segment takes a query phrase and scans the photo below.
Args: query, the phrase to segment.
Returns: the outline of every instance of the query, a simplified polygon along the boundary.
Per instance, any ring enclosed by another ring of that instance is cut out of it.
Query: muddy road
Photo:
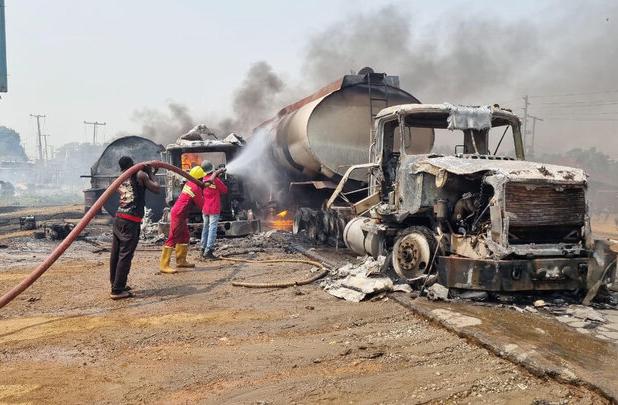
[[[231,286],[231,280],[266,281],[298,279],[308,277],[310,266],[294,264],[252,264],[223,262],[198,262],[197,268],[170,276],[157,273],[158,248],[145,246],[137,253],[129,281],[137,297],[119,302],[108,299],[108,253],[81,241],[31,288],[0,312],[0,402],[5,403],[290,403],[557,403],[590,404],[607,403],[601,396],[587,389],[533,376],[523,369],[411,313],[390,299],[373,302],[349,303],[326,294],[316,285],[285,289],[247,289]],[[21,279],[51,247],[54,242],[12,238],[0,253],[0,290],[5,291]],[[257,258],[302,258],[298,255],[270,252],[257,254]]]

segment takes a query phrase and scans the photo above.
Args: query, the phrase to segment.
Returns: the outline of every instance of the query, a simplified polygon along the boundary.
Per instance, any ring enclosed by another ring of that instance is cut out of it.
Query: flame
[[[289,212],[288,210],[284,210],[274,215],[270,218],[265,221],[267,226],[272,229],[287,231],[291,231],[293,228],[293,219],[288,216]]]
[[[200,165],[201,163],[200,155],[196,153],[184,153],[181,157],[181,166],[182,170],[187,171],[189,171],[192,167]]]

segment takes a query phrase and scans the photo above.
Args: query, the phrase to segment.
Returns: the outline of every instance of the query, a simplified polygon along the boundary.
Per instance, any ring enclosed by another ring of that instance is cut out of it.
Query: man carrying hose
[[[201,243],[203,251],[202,257],[209,259],[216,259],[213,253],[214,245],[216,240],[218,223],[221,210],[221,195],[228,192],[227,186],[217,177],[226,171],[225,167],[215,170],[213,165],[209,160],[204,160],[201,165],[208,178],[207,180],[210,184],[205,187],[203,192],[204,198],[204,202],[202,211],[203,221],[203,226],[201,238]]]
[[[196,184],[190,181],[187,181],[170,212],[170,227],[169,236],[163,248],[160,260],[160,269],[161,273],[171,274],[177,272],[174,268],[170,267],[170,262],[172,253],[175,248],[176,258],[176,268],[191,268],[196,266],[187,262],[188,249],[190,238],[188,223],[188,214],[193,202],[201,212],[203,204],[203,198],[202,189]],[[201,166],[195,166],[190,170],[189,174],[197,180],[201,180],[205,174]]]
[[[113,227],[113,236],[110,260],[110,281],[112,286],[110,297],[114,299],[120,299],[132,296],[126,284],[133,256],[139,240],[141,223],[144,214],[145,198],[146,189],[154,193],[159,193],[160,187],[150,167],[147,166],[122,183],[118,189],[120,196],[120,201]],[[134,163],[130,157],[122,156],[118,163],[122,172],[132,167]]]

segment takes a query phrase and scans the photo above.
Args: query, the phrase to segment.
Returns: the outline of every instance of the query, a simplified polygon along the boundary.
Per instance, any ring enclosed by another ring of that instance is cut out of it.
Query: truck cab
[[[202,160],[209,160],[216,168],[223,167],[237,155],[244,144],[244,140],[234,133],[222,140],[218,139],[184,139],[180,138],[173,144],[168,145],[162,155],[164,161],[182,169],[188,171],[193,167],[201,164]],[[226,173],[219,178],[228,186],[228,193],[221,196],[221,214],[218,232],[225,236],[245,236],[252,233],[259,232],[261,228],[259,220],[252,218],[250,211],[252,207],[251,201],[248,197],[243,182],[238,178]],[[184,178],[171,172],[166,172],[166,204],[171,207],[178,197],[184,184]],[[196,206],[189,213],[189,225],[191,230],[198,234],[202,224],[202,215]],[[164,218],[162,222],[164,228],[168,221]]]
[[[374,256],[387,255],[394,271],[401,277],[411,281],[425,279],[431,271],[437,273],[439,281],[447,287],[496,291],[568,290],[584,289],[590,281],[592,267],[596,275],[603,264],[602,254],[591,260],[595,244],[592,240],[586,200],[587,177],[581,169],[525,161],[520,119],[510,111],[496,106],[459,106],[448,104],[406,104],[383,109],[376,117],[374,141],[369,152],[370,162],[357,168],[370,171],[368,196],[352,208],[357,216],[347,223],[343,237],[349,249]],[[333,208],[337,197],[336,190],[326,207]]]

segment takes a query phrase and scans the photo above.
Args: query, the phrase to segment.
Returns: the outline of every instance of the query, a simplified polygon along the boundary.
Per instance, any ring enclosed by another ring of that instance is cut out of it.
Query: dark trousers
[[[135,222],[120,218],[115,218],[113,230],[113,236],[110,260],[110,280],[112,288],[112,292],[118,293],[123,291],[126,286],[127,280],[131,265],[131,262],[139,240],[140,230],[140,223]]]

